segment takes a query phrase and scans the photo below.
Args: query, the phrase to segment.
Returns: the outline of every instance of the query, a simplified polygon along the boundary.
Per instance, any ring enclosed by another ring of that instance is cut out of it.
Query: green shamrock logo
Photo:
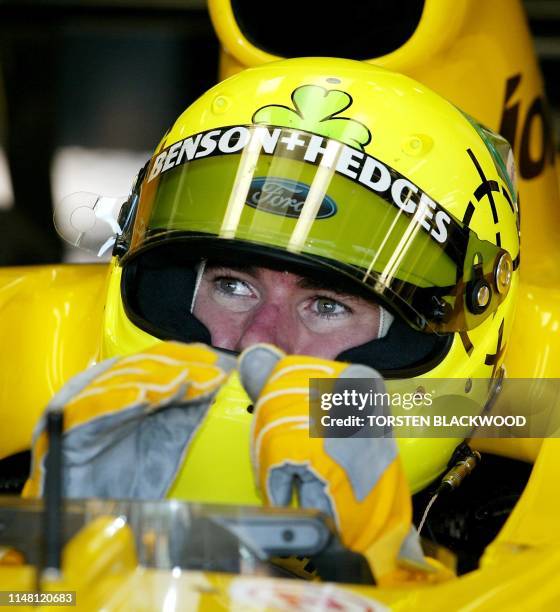
[[[253,122],[258,124],[262,123],[303,130],[315,133],[338,140],[356,148],[362,149],[371,141],[371,134],[368,128],[363,124],[350,118],[336,116],[352,105],[352,98],[348,93],[338,90],[327,90],[322,87],[314,85],[304,85],[295,89],[291,96],[295,109],[280,105],[268,105],[257,110],[253,116]]]

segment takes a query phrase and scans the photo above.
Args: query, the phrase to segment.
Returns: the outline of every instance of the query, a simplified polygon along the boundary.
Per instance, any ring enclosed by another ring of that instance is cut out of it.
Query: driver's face
[[[378,305],[360,297],[338,292],[312,280],[287,272],[276,271],[260,267],[220,267],[208,265],[203,274],[192,313],[210,330],[212,343],[216,347],[239,351],[261,341],[273,344],[290,354],[304,354],[333,359],[343,351],[376,338],[379,330],[380,310]]]

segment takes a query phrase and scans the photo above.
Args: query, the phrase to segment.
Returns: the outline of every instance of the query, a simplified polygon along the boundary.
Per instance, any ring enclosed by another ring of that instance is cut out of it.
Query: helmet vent
[[[287,58],[307,56],[326,56],[362,60],[378,57],[389,53],[401,47],[412,35],[418,27],[424,7],[424,0],[372,0],[368,1],[350,0],[333,10],[323,3],[303,3],[299,0],[286,0],[274,3],[266,3],[266,18],[263,13],[264,3],[260,0],[231,0],[232,9],[239,27],[249,42],[268,53]]]

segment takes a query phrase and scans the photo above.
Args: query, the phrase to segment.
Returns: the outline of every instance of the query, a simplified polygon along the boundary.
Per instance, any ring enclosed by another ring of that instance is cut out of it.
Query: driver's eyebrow
[[[320,290],[326,290],[333,291],[337,293],[341,293],[332,288],[332,284],[324,280],[320,279],[316,279],[309,277],[301,277],[297,282],[298,287],[303,289]]]
[[[256,273],[257,267],[254,266],[238,265],[226,263],[212,263],[208,262],[205,269],[210,271],[217,270],[230,270],[234,272],[239,272],[254,276]]]
[[[331,283],[323,279],[317,279],[310,277],[300,277],[297,282],[297,287],[304,289],[320,291],[328,291],[342,297],[359,297],[351,292],[337,289],[333,287]],[[226,270],[228,271],[244,273],[250,276],[257,276],[258,270],[258,266],[238,265],[232,263],[214,262],[209,262],[206,267],[206,271]]]
[[[337,289],[332,286],[332,283],[322,279],[316,279],[309,277],[303,277],[298,280],[297,284],[299,288],[306,289],[322,291],[328,291],[337,295],[345,297],[359,297],[354,294],[347,291]]]

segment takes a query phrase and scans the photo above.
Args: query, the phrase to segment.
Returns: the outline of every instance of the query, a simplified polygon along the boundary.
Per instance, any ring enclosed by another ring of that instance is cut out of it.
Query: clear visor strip
[[[242,153],[234,184],[222,223],[220,231],[220,237],[227,239],[234,239],[249,191],[262,146],[263,129],[258,128],[250,135],[250,141]]]
[[[207,260],[203,259],[198,265],[196,278],[194,290],[190,308],[190,313],[193,313],[198,292],[206,266]]]
[[[329,141],[323,155],[298,219],[288,243],[287,250],[293,252],[298,253],[303,250],[308,236],[317,216],[319,210],[336,169],[336,167],[344,145],[336,141]]]

